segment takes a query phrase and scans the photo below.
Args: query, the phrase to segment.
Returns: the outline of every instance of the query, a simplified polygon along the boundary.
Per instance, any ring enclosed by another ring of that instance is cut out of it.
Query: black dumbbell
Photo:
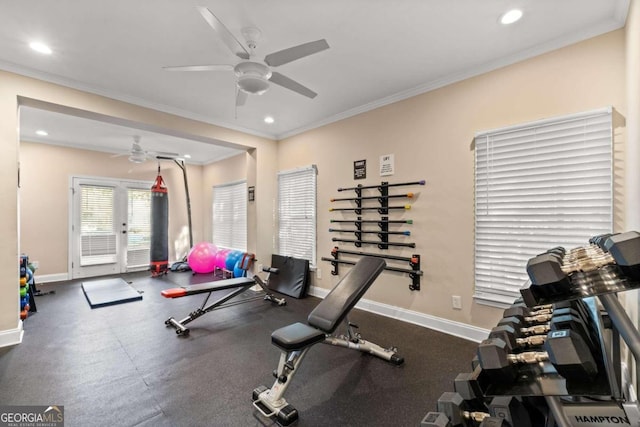
[[[481,384],[481,374],[482,370],[480,366],[477,366],[472,373],[459,373],[454,380],[454,391],[460,395],[465,401],[469,407],[478,410],[482,410],[486,409],[485,400],[483,389],[486,389],[486,384]]]
[[[486,412],[474,411],[469,411],[467,404],[461,395],[455,392],[444,392],[439,398],[437,402],[437,411],[443,413],[447,416],[452,427],[467,426],[469,421],[481,422],[483,418],[484,418],[490,415]]]
[[[490,332],[489,338],[501,338],[506,342],[510,350],[529,347],[535,347],[543,345],[548,332],[559,330],[572,330],[576,333],[580,334],[595,354],[600,351],[600,346],[597,334],[591,322],[586,323],[580,315],[574,309],[560,309],[554,313],[554,315],[548,323],[526,327],[521,327],[520,319],[515,317],[502,319]]]
[[[590,335],[590,330],[593,324],[591,315],[587,308],[580,303],[571,303],[570,306],[554,309],[552,313],[531,316],[515,315],[503,318],[498,322],[498,326],[505,325],[510,325],[516,330],[534,326],[536,324],[545,324],[552,325],[553,319],[560,318],[566,319],[566,316],[571,316],[583,325],[583,329],[585,330],[586,336]],[[540,328],[533,328],[528,335],[537,335],[547,333]],[[548,330],[554,330],[551,326]]]
[[[588,308],[582,298],[570,301],[563,301],[552,304],[543,305],[531,307],[531,308],[522,303],[513,304],[503,312],[503,317],[512,317],[510,316],[527,317],[543,314],[549,314],[561,308],[573,308],[580,312],[585,318],[588,312]]]
[[[633,231],[623,233],[615,234],[607,238],[604,243],[604,249],[610,253],[625,274],[636,280],[640,280],[640,272],[638,271],[640,266],[640,233]]]
[[[553,254],[543,254],[530,259],[527,265],[527,272],[533,284],[538,285],[561,284],[567,281],[569,273],[580,271],[589,271],[614,262],[623,268],[636,267],[640,265],[640,233],[633,231],[617,234],[606,237],[601,237],[598,244],[590,245],[600,250],[589,248],[582,248],[589,255],[575,262],[565,264]],[[572,252],[570,251],[565,258]]]
[[[584,380],[594,377],[598,372],[596,362],[590,348],[581,335],[571,330],[550,331],[544,345],[544,351],[533,351],[514,354],[510,353],[506,342],[498,338],[487,339],[479,344],[477,351],[483,371],[493,379],[511,383],[518,377],[518,364],[531,364],[549,361],[560,375],[569,380],[577,378]]]
[[[444,413],[440,412],[428,412],[419,425],[422,427],[452,427],[451,422],[450,424],[448,417]]]
[[[586,323],[573,315],[569,314],[563,314],[565,315],[560,315],[553,318],[550,323],[550,331],[571,330],[580,335],[584,339],[586,343],[592,350],[593,354],[599,354],[601,351],[600,346],[600,342],[598,337],[598,333],[592,323]]]
[[[489,412],[479,411],[470,411],[467,403],[458,393],[452,392],[445,392],[439,398],[437,404],[438,412],[444,413],[447,417],[452,427],[473,425],[491,417],[496,417],[504,419],[510,426],[525,427],[531,427],[527,410],[519,400],[513,396],[498,396],[493,398],[489,405]]]
[[[613,235],[614,234],[608,233],[604,234],[600,235],[594,236],[589,239],[589,243],[594,244],[598,246],[603,249],[605,249],[604,247],[604,243],[607,239]]]
[[[547,334],[536,335],[532,335],[524,337],[521,336],[521,332],[510,325],[500,325],[491,329],[488,338],[498,338],[503,340],[507,345],[510,352],[519,349],[542,346],[546,340]]]

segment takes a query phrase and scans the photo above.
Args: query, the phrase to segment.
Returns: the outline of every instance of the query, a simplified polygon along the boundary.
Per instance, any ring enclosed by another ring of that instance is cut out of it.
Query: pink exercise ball
[[[187,257],[187,261],[190,268],[196,273],[209,273],[214,272],[216,256],[218,249],[214,244],[207,242],[200,242],[193,246]]]
[[[232,251],[229,249],[221,249],[217,252],[215,261],[214,266],[220,269],[224,269],[225,267],[226,260],[227,254]]]

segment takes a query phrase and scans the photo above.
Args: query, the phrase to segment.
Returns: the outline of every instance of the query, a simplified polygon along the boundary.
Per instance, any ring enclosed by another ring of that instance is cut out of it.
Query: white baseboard
[[[52,274],[42,275],[35,274],[36,286],[39,284],[57,282],[69,280],[69,276],[68,273],[60,273],[56,274]]]
[[[487,338],[489,330],[458,322],[425,314],[410,310],[396,307],[386,304],[364,299],[361,299],[355,307],[359,309],[421,326],[441,332],[475,342],[479,342]],[[309,288],[309,294],[323,299],[329,292],[329,290],[312,286]]]
[[[17,328],[3,331],[0,331],[0,348],[20,344],[22,341],[24,332],[23,329],[23,324],[22,320],[18,320]]]

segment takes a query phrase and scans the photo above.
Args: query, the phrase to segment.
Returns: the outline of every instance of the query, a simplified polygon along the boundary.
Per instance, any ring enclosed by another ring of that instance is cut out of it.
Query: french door
[[[150,256],[150,230],[151,182],[141,181],[126,181],[103,178],[72,177],[72,214],[70,232],[70,242],[71,278],[81,278],[148,269]]]

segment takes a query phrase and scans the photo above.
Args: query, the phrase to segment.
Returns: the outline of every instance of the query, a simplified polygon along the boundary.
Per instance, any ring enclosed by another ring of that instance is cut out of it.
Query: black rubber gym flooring
[[[37,286],[41,291],[56,290],[55,294],[36,297],[38,311],[25,321],[23,344],[0,350],[0,405],[64,405],[66,426],[259,426],[276,424],[261,417],[251,404],[252,389],[260,385],[272,386],[272,372],[277,366],[280,351],[269,342],[272,330],[303,320],[320,300],[312,296],[300,300],[287,297],[287,306],[278,307],[260,300],[217,310],[191,322],[191,335],[181,339],[163,321],[172,315],[179,320],[200,305],[206,294],[170,300],[161,297],[160,291],[178,284],[205,282],[203,275],[192,278],[191,273],[171,273],[164,278],[151,279],[148,272],[121,276],[142,293],[144,300],[91,310],[85,299],[79,281]],[[356,351],[318,343],[311,349],[285,395],[287,399],[300,413],[299,426],[417,426],[428,411],[435,410],[436,400],[443,391],[452,391],[452,381],[458,373],[468,371],[477,344],[421,327],[354,309],[350,321],[359,325],[363,337],[384,347],[395,346],[405,359],[405,366],[398,367]]]

